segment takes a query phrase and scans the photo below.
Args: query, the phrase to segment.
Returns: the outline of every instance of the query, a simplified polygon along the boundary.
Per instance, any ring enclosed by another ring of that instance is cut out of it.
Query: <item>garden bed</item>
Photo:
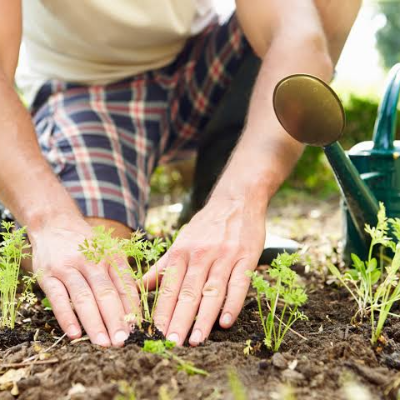
[[[238,321],[231,330],[224,331],[216,325],[207,343],[197,348],[174,348],[174,353],[208,372],[208,376],[190,376],[176,368],[176,362],[157,355],[145,353],[137,346],[131,344],[119,349],[101,349],[84,340],[72,344],[66,338],[54,345],[61,333],[51,313],[38,306],[24,312],[25,322],[11,334],[7,332],[0,334],[0,374],[8,373],[24,377],[12,389],[19,399],[111,399],[124,393],[124,399],[134,399],[132,387],[137,399],[243,399],[235,387],[242,386],[249,400],[256,399],[396,399],[400,378],[400,320],[390,319],[385,327],[386,340],[374,349],[371,345],[368,324],[353,327],[350,323],[356,307],[345,290],[338,287],[328,274],[324,264],[328,258],[336,262],[337,239],[340,235],[338,205],[337,201],[320,203],[315,200],[278,200],[269,220],[269,228],[276,233],[285,233],[306,243],[307,265],[298,266],[298,272],[307,286],[309,300],[303,309],[309,321],[298,321],[286,338],[280,352],[274,355],[262,349],[255,351],[262,341],[263,335],[253,291],[250,292]],[[12,399],[11,386],[3,384],[4,391],[0,392],[0,399]],[[245,355],[244,350],[250,338],[254,354]]]

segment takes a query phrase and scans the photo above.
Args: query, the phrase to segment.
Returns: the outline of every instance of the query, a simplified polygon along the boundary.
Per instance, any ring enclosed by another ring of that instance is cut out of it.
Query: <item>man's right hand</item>
[[[104,346],[122,346],[129,333],[129,325],[124,320],[124,316],[139,310],[139,300],[135,283],[128,273],[123,274],[125,282],[121,282],[119,275],[112,266],[102,263],[96,265],[87,261],[79,250],[79,246],[85,238],[90,238],[92,234],[91,226],[81,217],[68,218],[64,216],[53,219],[34,232],[29,232],[33,253],[32,267],[34,273],[38,274],[39,283],[49,300],[55,315],[63,331],[72,339],[79,338],[82,333],[74,308],[82,324],[92,343]],[[130,268],[127,262],[118,262],[121,269]],[[125,288],[130,290],[130,294],[126,293]],[[132,298],[136,304],[132,305]]]
[[[81,336],[81,329],[73,307],[92,342],[103,346],[123,344],[129,329],[123,317],[133,311],[123,287],[129,288],[138,310],[138,297],[134,281],[124,274],[126,281],[123,285],[112,267],[104,264],[96,265],[87,262],[77,248],[83,241],[91,236],[91,227],[84,220],[72,199],[55,176],[49,165],[42,155],[37,140],[31,117],[20,100],[14,89],[14,76],[17,63],[22,31],[22,0],[0,0],[0,158],[1,162],[0,175],[0,201],[14,216],[21,225],[26,225],[33,249],[33,271],[39,274],[39,282],[50,301],[58,322],[70,338],[77,338]],[[41,227],[36,224],[39,218]],[[126,263],[121,268],[128,268]],[[48,222],[42,224],[44,218]]]

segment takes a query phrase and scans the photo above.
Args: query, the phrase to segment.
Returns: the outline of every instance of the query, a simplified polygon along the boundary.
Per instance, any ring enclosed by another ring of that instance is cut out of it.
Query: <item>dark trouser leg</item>
[[[180,224],[187,223],[195,213],[203,207],[211,191],[222,172],[243,130],[247,113],[252,90],[261,62],[256,56],[249,52],[244,59],[230,87],[222,99],[214,115],[200,136],[201,138],[199,143],[192,191],[180,218]]]

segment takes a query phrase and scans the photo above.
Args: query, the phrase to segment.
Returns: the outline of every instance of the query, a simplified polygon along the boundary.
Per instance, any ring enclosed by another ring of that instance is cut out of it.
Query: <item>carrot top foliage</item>
[[[279,255],[272,263],[268,271],[269,280],[266,280],[256,272],[249,271],[248,274],[252,280],[252,286],[256,290],[258,307],[265,337],[264,342],[267,348],[275,352],[279,350],[285,336],[294,323],[298,320],[308,318],[302,313],[298,309],[307,302],[307,296],[303,287],[299,285],[297,273],[290,268],[294,264],[300,259],[297,253],[292,254],[284,253]],[[264,311],[262,299],[266,301],[267,311]]]
[[[14,223],[10,222],[2,221],[3,232],[0,233],[2,237],[2,241],[0,245],[0,305],[1,311],[0,324],[0,328],[7,328],[14,329],[18,310],[24,301],[30,304],[36,303],[36,298],[32,292],[32,286],[36,280],[35,276],[22,276],[23,290],[21,294],[17,297],[17,289],[20,282],[20,266],[22,259],[30,257],[29,250],[31,246],[26,241],[26,228],[16,229]]]

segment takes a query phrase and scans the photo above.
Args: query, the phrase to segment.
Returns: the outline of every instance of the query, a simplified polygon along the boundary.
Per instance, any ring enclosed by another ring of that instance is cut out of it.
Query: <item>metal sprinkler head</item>
[[[273,104],[275,112],[279,121],[283,127],[293,138],[302,143],[319,147],[325,147],[335,142],[341,138],[345,125],[345,113],[340,100],[334,91],[324,82],[318,78],[305,74],[295,74],[282,79],[275,88],[273,96]]]

